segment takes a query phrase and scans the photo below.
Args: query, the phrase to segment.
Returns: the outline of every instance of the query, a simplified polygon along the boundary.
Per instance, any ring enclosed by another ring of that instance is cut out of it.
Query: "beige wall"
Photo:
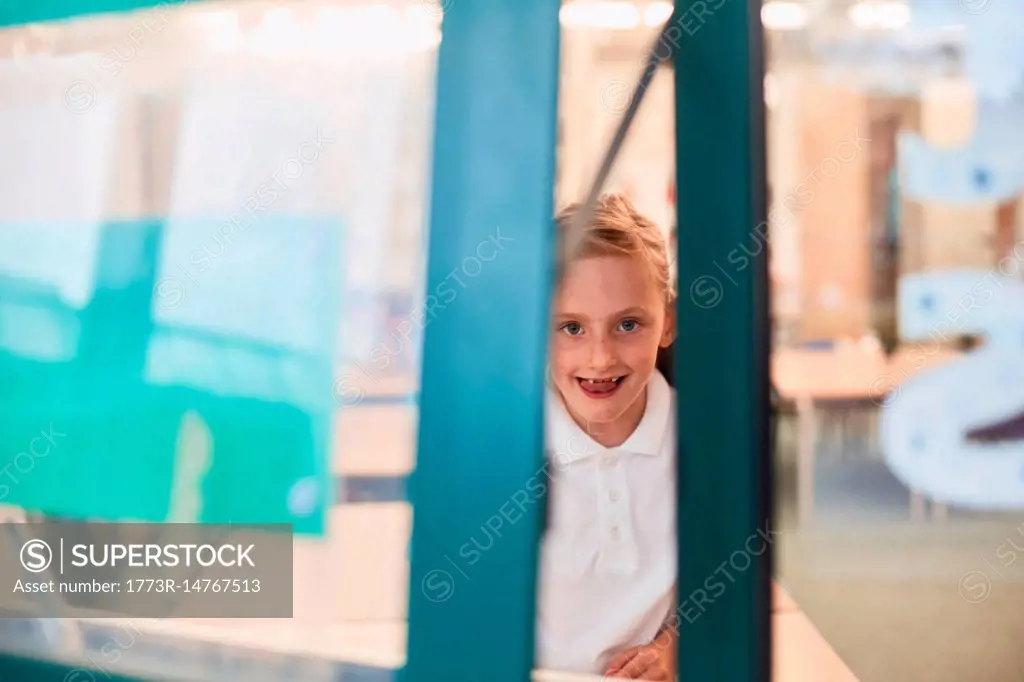
[[[631,31],[574,30],[563,33],[559,117],[561,122],[562,142],[558,150],[559,186],[555,189],[558,205],[583,198],[588,191],[641,73],[641,64],[654,35],[653,30]],[[673,76],[669,69],[660,69],[647,91],[605,187],[605,191],[627,191],[640,209],[667,232],[674,220],[674,206],[668,202],[668,188],[674,173],[675,145]]]
[[[786,210],[786,197],[793,195],[802,178],[799,154],[800,145],[799,91],[805,76],[800,69],[787,68],[774,71],[766,78],[765,87],[768,110],[766,126],[767,170],[771,192],[769,244],[770,243],[770,275],[772,283],[772,311],[775,317],[776,337],[785,343],[799,336],[802,282],[801,215]]]
[[[880,221],[880,207],[871,205],[871,166],[873,157],[886,152],[880,148],[882,142],[865,144],[856,157],[837,166],[825,160],[850,154],[836,154],[841,141],[855,137],[858,130],[867,138],[873,113],[881,110],[862,92],[823,82],[812,70],[790,70],[775,77],[777,97],[769,127],[769,168],[774,186],[776,210],[780,201],[793,201],[794,186],[813,192],[813,199],[796,200],[799,210],[784,230],[774,228],[772,269],[776,282],[776,311],[785,323],[786,316],[797,316],[798,338],[858,337],[874,331],[873,313],[880,307],[872,301],[874,271],[872,259],[872,222]],[[1024,234],[1024,211],[1019,200],[1001,207],[993,203],[965,206],[904,200],[901,211],[899,274],[958,267],[992,268],[997,264],[997,225],[1003,221],[1003,244],[1019,242]],[[974,132],[973,92],[957,79],[930,84],[915,105],[903,108],[902,130],[916,130],[936,145],[954,146],[963,144]],[[778,304],[786,280],[799,282],[799,304],[797,312]],[[782,258],[797,264],[791,268]],[[797,244],[786,243],[791,235]]]
[[[800,201],[802,298],[801,334],[805,338],[846,336],[859,337],[869,330],[870,255],[868,190],[869,186],[869,151],[865,143],[849,144],[867,134],[867,101],[860,93],[806,78],[798,92],[800,182],[814,194]]]

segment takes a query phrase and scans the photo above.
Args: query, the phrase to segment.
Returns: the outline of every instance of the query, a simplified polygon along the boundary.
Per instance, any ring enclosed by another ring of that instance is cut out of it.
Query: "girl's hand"
[[[615,656],[609,664],[604,677],[649,680],[667,682],[675,680],[674,652],[671,647],[663,646],[664,642],[657,641],[651,644],[633,647],[624,650]]]

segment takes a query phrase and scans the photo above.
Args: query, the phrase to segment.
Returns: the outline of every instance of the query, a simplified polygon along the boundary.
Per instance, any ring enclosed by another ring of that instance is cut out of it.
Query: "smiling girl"
[[[606,195],[599,200],[577,256],[570,264],[556,292],[553,307],[550,374],[546,410],[546,449],[554,461],[549,526],[542,545],[538,613],[538,662],[542,668],[637,679],[674,680],[676,631],[666,625],[673,620],[677,555],[675,521],[675,391],[656,367],[659,357],[675,339],[674,291],[664,235],[622,195]],[[581,208],[573,205],[558,215],[559,229],[564,231]]]

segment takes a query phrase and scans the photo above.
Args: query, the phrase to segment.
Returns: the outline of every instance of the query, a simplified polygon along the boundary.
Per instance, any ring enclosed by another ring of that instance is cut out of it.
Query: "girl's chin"
[[[576,415],[594,423],[614,421],[622,412],[621,396],[609,399],[594,399],[581,395],[578,390],[569,404]]]

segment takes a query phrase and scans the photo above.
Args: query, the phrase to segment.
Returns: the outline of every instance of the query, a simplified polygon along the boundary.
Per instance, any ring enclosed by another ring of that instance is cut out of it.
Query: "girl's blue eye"
[[[560,330],[571,336],[577,336],[582,333],[583,330],[582,325],[576,322],[568,322],[561,326]]]
[[[640,327],[640,323],[634,319],[628,319],[622,321],[619,326],[622,331],[627,333],[631,333],[635,331]]]

